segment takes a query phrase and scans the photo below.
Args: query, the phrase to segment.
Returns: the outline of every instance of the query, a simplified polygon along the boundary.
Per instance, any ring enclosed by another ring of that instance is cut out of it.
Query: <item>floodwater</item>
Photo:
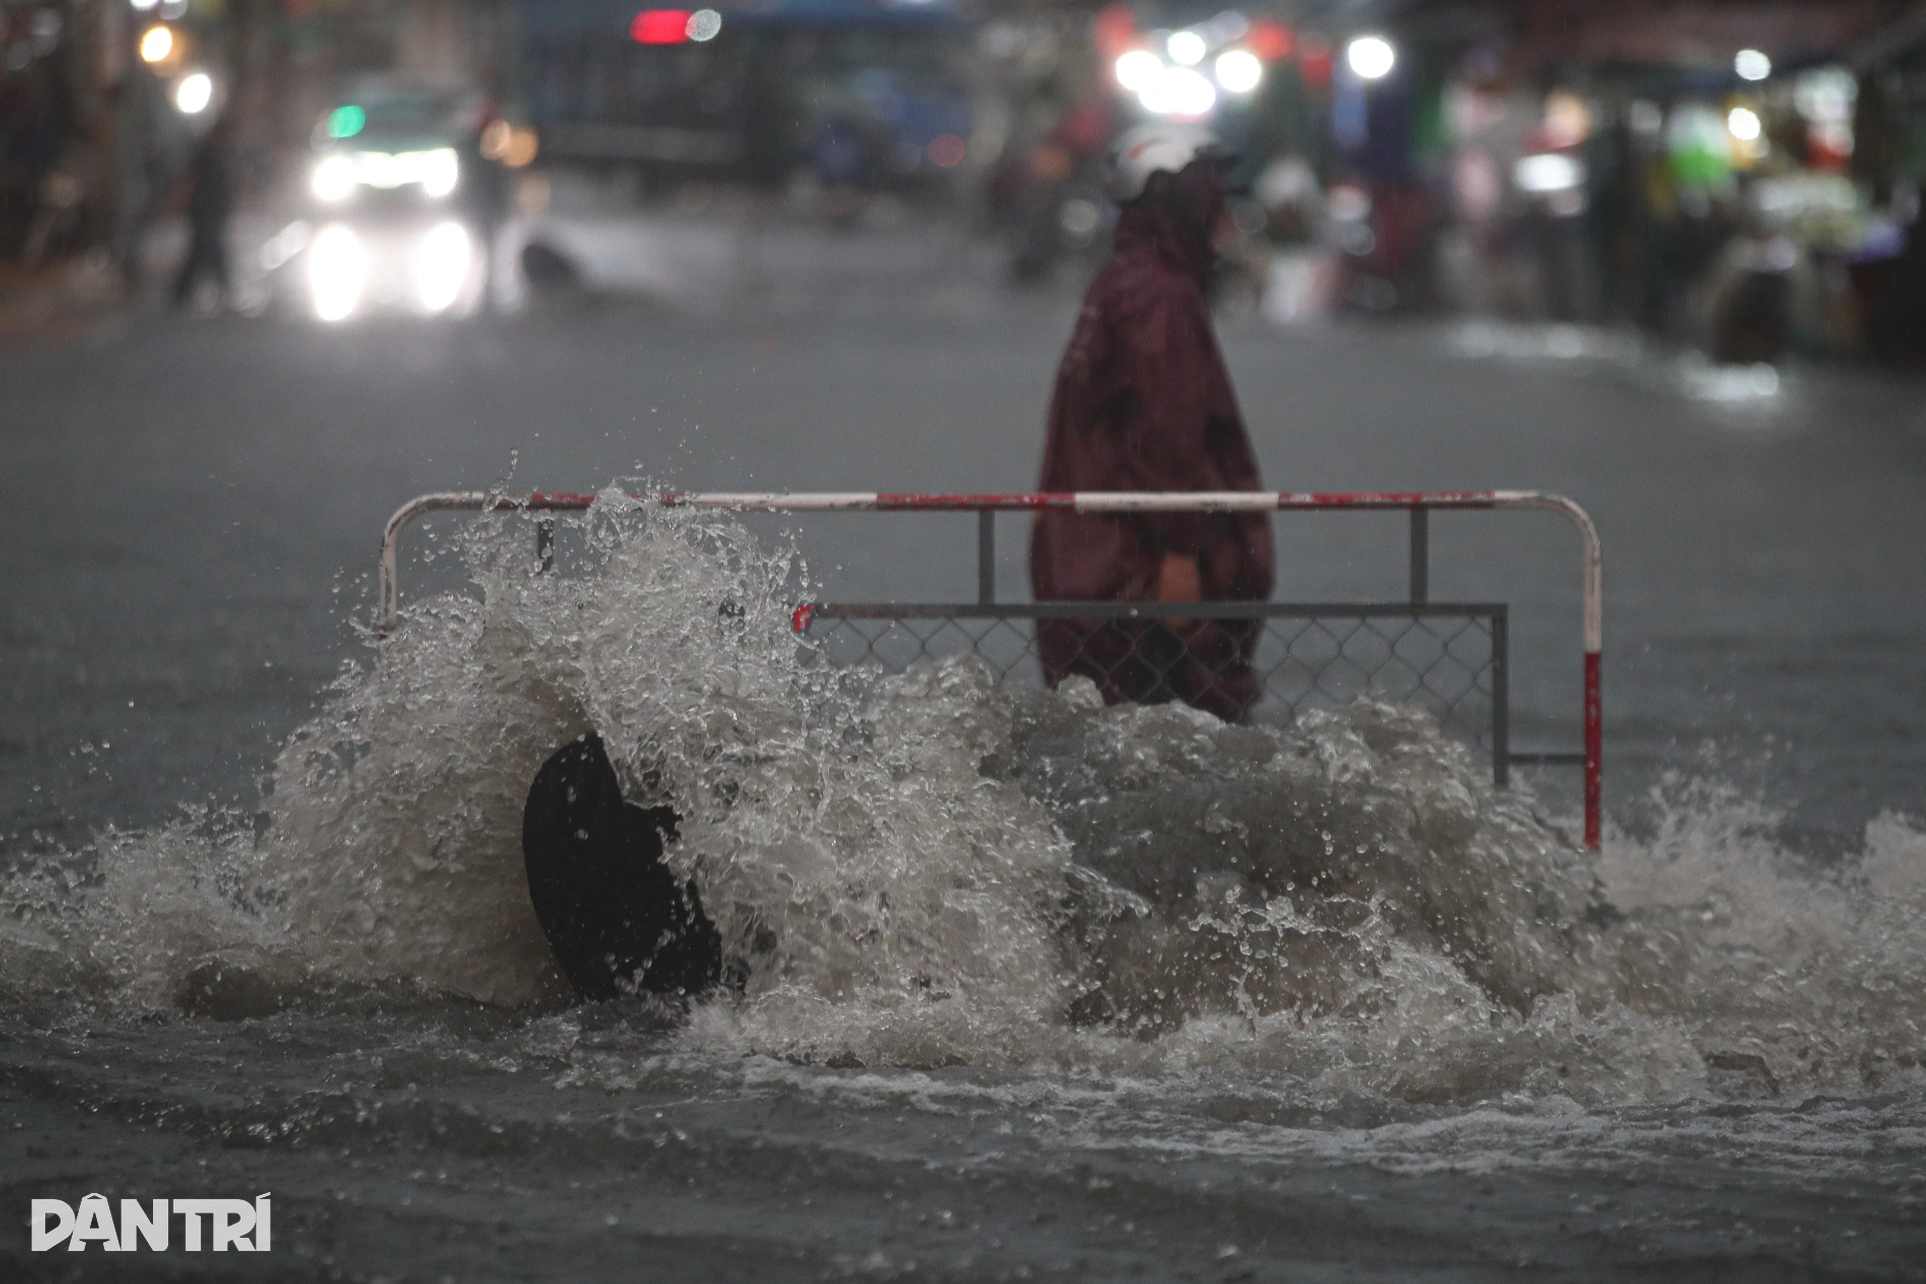
[[[447,527],[400,628],[381,643],[354,640],[267,766],[262,798],[239,808],[95,815],[85,844],[17,841],[0,885],[0,1246],[11,1270],[33,1277],[137,1275],[157,1264],[94,1251],[29,1257],[19,1230],[27,1199],[251,1196],[272,1190],[275,1256],[169,1258],[167,1268],[220,1278],[1926,1279],[1926,828],[1912,820],[1920,761],[1890,728],[1883,768],[1842,767],[1828,751],[1882,673],[1916,677],[1895,630],[1858,636],[1876,664],[1840,660],[1811,641],[1817,616],[1745,584],[1825,581],[1789,562],[1731,565],[1739,582],[1668,617],[1652,605],[1678,567],[1716,560],[1682,546],[1671,564],[1647,551],[1658,535],[1606,521],[1607,556],[1621,549],[1621,636],[1639,657],[1618,670],[1628,757],[1603,853],[1570,843],[1570,793],[1551,775],[1496,791],[1485,766],[1417,711],[1370,699],[1286,727],[1228,728],[1179,707],[1106,709],[1075,683],[1054,694],[1001,687],[966,659],[897,676],[841,672],[814,661],[788,629],[795,598],[857,558],[822,557],[732,519],[638,508],[612,496],[566,531],[559,573],[539,575],[520,521]],[[747,967],[741,993],[570,1005],[527,904],[518,854],[521,796],[557,745],[589,728],[607,742],[634,796],[673,798],[687,819],[671,858],[701,886],[728,950]],[[1796,393],[1565,341],[1477,331],[1408,340],[1470,365],[1477,379],[1685,409],[1638,430],[1726,433],[1704,457],[1783,448]],[[1709,752],[1651,725],[1746,732],[1759,724],[1717,717],[1722,627],[1759,641],[1741,655],[1732,689],[1756,696],[1742,656],[1805,654],[1810,669],[1784,676],[1802,700],[1763,703],[1807,738],[1786,751],[1716,743]],[[1573,617],[1520,629],[1527,725],[1568,736]],[[1526,568],[1538,575],[1518,600],[1575,617],[1575,549]],[[1877,452],[1857,426],[1804,479],[1845,494],[1844,473]],[[1907,586],[1880,576],[1891,547],[1852,565],[1865,617]],[[1609,484],[1673,495],[1719,479],[1631,474]],[[1719,504],[1768,507],[1760,467]],[[1917,697],[1895,682],[1885,708],[1902,723]],[[1919,484],[1887,467],[1880,495]],[[1544,375],[1543,362],[1590,363],[1589,372]],[[1715,536],[1719,511],[1679,520]]]

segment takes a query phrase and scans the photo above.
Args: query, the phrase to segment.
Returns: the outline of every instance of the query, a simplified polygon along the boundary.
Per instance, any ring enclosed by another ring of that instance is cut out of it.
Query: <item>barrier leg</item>
[[[1600,685],[1601,657],[1598,651],[1587,651],[1584,658],[1584,780],[1585,844],[1588,849],[1597,850],[1601,843],[1602,752],[1602,706]]]

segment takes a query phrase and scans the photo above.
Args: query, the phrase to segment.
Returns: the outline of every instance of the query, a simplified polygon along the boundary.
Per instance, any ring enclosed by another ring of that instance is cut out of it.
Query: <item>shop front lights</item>
[[[1348,45],[1345,52],[1346,64],[1352,73],[1362,80],[1371,81],[1379,80],[1390,74],[1397,61],[1396,49],[1386,40],[1376,34],[1356,37]]]
[[[1542,196],[1575,190],[1585,182],[1584,166],[1575,158],[1561,153],[1540,153],[1526,156],[1517,161],[1514,167],[1514,182],[1522,192]]]

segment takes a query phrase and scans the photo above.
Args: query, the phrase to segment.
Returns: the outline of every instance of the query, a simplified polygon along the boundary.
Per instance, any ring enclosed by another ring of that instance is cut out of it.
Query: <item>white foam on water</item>
[[[175,1009],[189,990],[401,979],[503,1005],[557,1002],[566,992],[528,902],[519,849],[522,799],[537,766],[563,741],[589,729],[604,737],[632,798],[673,801],[685,818],[670,858],[697,882],[730,952],[750,965],[746,989],[699,1002],[667,1044],[655,1026],[585,1044],[568,1015],[533,1018],[528,1037],[555,1042],[567,1082],[634,1083],[639,1062],[672,1053],[755,1066],[967,1067],[1014,1076],[1009,1093],[1154,1095],[1173,1079],[1317,1116],[1371,1105],[1491,1102],[1553,1114],[1603,1104],[1919,1091],[1926,1010],[1926,835],[1902,816],[1875,821],[1858,860],[1816,871],[1773,846],[1769,813],[1705,784],[1670,803],[1653,838],[1614,833],[1595,859],[1536,814],[1528,792],[1495,790],[1470,755],[1418,712],[1374,701],[1304,716],[1293,729],[1232,728],[1182,706],[1104,708],[1083,682],[1053,693],[1008,690],[973,660],[949,659],[888,679],[811,664],[790,631],[789,604],[807,577],[790,550],[765,548],[729,517],[642,509],[611,491],[580,523],[589,560],[567,574],[537,574],[522,535],[480,523],[463,545],[480,595],[423,600],[278,756],[264,821],[200,814],[154,832],[102,834],[96,863],[55,864],[0,885],[0,990],[13,1005],[73,1004],[124,1017]]]

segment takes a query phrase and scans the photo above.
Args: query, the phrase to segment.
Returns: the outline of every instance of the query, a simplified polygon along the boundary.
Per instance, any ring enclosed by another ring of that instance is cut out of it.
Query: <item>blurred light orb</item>
[[[346,104],[336,108],[330,113],[327,123],[327,132],[330,137],[338,140],[357,136],[366,126],[366,112],[361,106],[354,104]]]
[[[130,0],[132,8],[138,11],[144,12],[154,9],[160,0]]]
[[[186,115],[196,115],[206,110],[212,101],[214,89],[212,78],[205,72],[195,72],[184,77],[176,86],[174,99],[177,109]]]
[[[449,221],[437,225],[426,234],[416,248],[413,265],[417,298],[422,307],[429,312],[446,311],[458,297],[470,271],[472,252],[468,234],[459,223]]]
[[[721,31],[723,24],[723,17],[717,10],[704,8],[696,11],[691,14],[686,25],[686,34],[691,41],[706,42],[715,38]]]
[[[1520,158],[1515,164],[1513,174],[1514,182],[1521,191],[1533,194],[1547,194],[1575,189],[1584,181],[1584,171],[1579,161],[1570,156],[1558,153],[1539,153]]]
[[[939,168],[952,168],[961,163],[967,154],[967,144],[960,136],[953,134],[943,134],[934,139],[928,144],[927,153],[930,162]]]
[[[1580,96],[1568,90],[1557,90],[1547,95],[1541,127],[1549,148],[1560,149],[1579,145],[1592,135],[1595,121],[1590,108]]]
[[[1772,62],[1769,56],[1757,49],[1743,49],[1736,54],[1734,64],[1734,70],[1739,77],[1748,81],[1761,81],[1768,78],[1772,71]]]
[[[355,164],[348,156],[338,154],[325,157],[317,163],[311,177],[310,188],[315,197],[326,203],[336,203],[344,200],[353,193],[358,178]]]
[[[1749,108],[1741,106],[1732,108],[1726,118],[1727,129],[1734,138],[1742,142],[1756,141],[1762,134],[1762,123],[1757,113]]]
[[[1217,103],[1217,90],[1207,78],[1193,69],[1174,66],[1165,70],[1139,92],[1139,99],[1145,109],[1154,114],[1185,118],[1198,118],[1208,115]]]
[[[308,251],[307,266],[316,317],[325,322],[336,322],[347,319],[359,305],[367,270],[366,253],[359,238],[348,228],[340,224],[331,224],[319,230]]]
[[[479,150],[484,159],[499,161],[506,155],[512,139],[513,131],[507,121],[498,119],[489,123],[481,132],[479,140]]]
[[[525,127],[512,130],[509,141],[501,159],[505,166],[512,169],[524,168],[534,161],[539,151],[539,137],[536,130]]]
[[[1164,69],[1162,61],[1157,55],[1142,49],[1135,49],[1124,53],[1118,57],[1113,69],[1116,80],[1121,87],[1130,92],[1140,92],[1154,80],[1162,75]]]
[[[312,230],[304,220],[297,220],[289,224],[263,244],[259,257],[262,268],[270,273],[277,270],[307,247],[312,239]]]
[[[1202,62],[1208,51],[1206,43],[1201,35],[1192,30],[1180,30],[1169,37],[1166,43],[1166,50],[1170,58],[1181,66],[1192,67]]]
[[[166,61],[174,49],[174,37],[170,29],[162,25],[156,25],[149,28],[142,36],[139,43],[139,54],[143,61],[150,64],[156,64]]]
[[[1215,62],[1215,74],[1219,84],[1228,92],[1242,94],[1255,90],[1262,81],[1263,69],[1261,62],[1253,53],[1242,49],[1234,49],[1221,54]]]
[[[1355,38],[1347,46],[1345,56],[1347,66],[1358,78],[1369,81],[1382,79],[1393,70],[1397,59],[1396,50],[1387,40],[1374,34]]]
[[[1077,244],[1088,244],[1102,224],[1103,211],[1099,205],[1089,199],[1078,197],[1065,201],[1058,215],[1059,228]]]

